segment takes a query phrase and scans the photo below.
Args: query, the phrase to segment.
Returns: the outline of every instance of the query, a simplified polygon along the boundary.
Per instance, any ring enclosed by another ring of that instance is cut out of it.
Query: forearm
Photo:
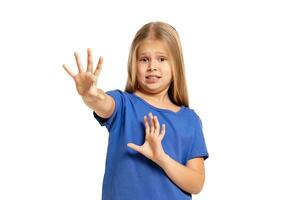
[[[183,190],[189,193],[194,194],[198,194],[201,190],[203,186],[204,182],[204,174],[200,174],[200,173],[176,161],[166,154],[165,155],[157,164],[165,171],[165,172],[170,179],[179,187]]]

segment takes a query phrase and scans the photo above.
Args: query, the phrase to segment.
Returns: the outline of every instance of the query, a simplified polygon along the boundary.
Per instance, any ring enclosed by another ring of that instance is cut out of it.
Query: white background
[[[267,1],[263,0],[241,1],[198,1],[181,3],[174,1],[55,1],[12,0],[0,2],[0,63],[1,67],[0,76],[1,101],[0,108],[0,199],[7,200],[29,199],[34,200],[83,200],[99,200],[101,197],[108,132],[94,118],[90,109],[86,107],[77,92],[73,80],[62,68],[62,64],[66,64],[77,73],[73,51],[78,51],[82,58],[82,62],[86,64],[86,48],[93,48],[94,64],[101,54],[104,58],[104,66],[97,85],[106,91],[113,89],[124,89],[127,76],[127,60],[130,44],[137,30],[146,23],[157,20],[166,22],[174,26],[180,34],[185,60],[190,102],[190,107],[194,109],[202,119],[205,137],[210,157],[205,161],[206,169],[206,182],[202,191],[192,199],[230,199],[234,200],[271,199],[299,199],[300,166],[299,162],[300,106],[299,84],[300,48],[300,8],[297,1]]]

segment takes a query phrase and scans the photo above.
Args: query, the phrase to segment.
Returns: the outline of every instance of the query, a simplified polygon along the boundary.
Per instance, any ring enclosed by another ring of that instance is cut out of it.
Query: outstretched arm
[[[68,66],[64,64],[63,66],[67,73],[72,77],[75,82],[78,93],[82,98],[84,102],[87,106],[93,110],[100,116],[104,118],[109,118],[112,114],[114,110],[115,106],[115,102],[114,102],[113,98],[108,95],[101,89],[97,87],[97,81],[102,68],[103,63],[103,59],[104,58],[100,57],[95,71],[93,71],[93,65],[92,50],[88,48],[88,52],[87,71],[84,70],[79,56],[77,52],[74,53],[78,69],[79,74],[76,74],[70,70]]]

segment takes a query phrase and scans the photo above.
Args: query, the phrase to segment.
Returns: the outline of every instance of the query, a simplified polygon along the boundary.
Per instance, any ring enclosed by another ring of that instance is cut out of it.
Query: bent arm
[[[183,190],[192,194],[198,194],[202,190],[204,183],[205,177],[204,162],[203,158],[198,158],[190,160],[188,162],[186,166],[176,161],[166,154],[165,154],[164,158],[159,162],[158,163],[172,181]]]

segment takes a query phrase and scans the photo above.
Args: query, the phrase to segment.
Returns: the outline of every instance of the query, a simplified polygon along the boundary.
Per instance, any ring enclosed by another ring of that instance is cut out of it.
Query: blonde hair
[[[150,22],[141,27],[136,34],[132,42],[130,49],[128,60],[128,76],[125,91],[131,93],[137,90],[138,86],[137,77],[137,71],[136,64],[137,50],[141,42],[146,39],[156,39],[165,42],[169,50],[171,57],[172,74],[172,78],[171,83],[168,90],[168,94],[171,101],[175,104],[179,106],[185,105],[183,106],[189,107],[188,93],[185,75],[184,63],[182,49],[180,41],[179,36],[175,28],[168,24],[163,22]]]

